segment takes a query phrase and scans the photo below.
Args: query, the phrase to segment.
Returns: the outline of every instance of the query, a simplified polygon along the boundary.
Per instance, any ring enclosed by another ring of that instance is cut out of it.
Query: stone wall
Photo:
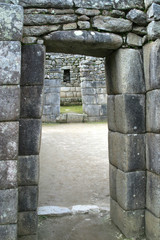
[[[110,178],[111,208],[111,219],[128,238],[139,237],[145,233],[148,240],[160,240],[160,206],[159,202],[160,188],[159,138],[160,126],[159,86],[160,18],[160,0],[137,0],[133,1],[127,0],[81,0],[0,0],[0,42],[1,46],[0,71],[0,169],[1,176],[0,181],[0,235],[3,240],[11,239],[16,240],[18,236],[22,240],[37,240],[37,221],[38,173],[38,160],[40,145],[42,102],[42,94],[44,63],[44,47],[35,44],[45,44],[48,52],[57,52],[75,54],[81,54],[99,57],[106,57],[106,68],[108,87],[108,118],[109,131]],[[21,82],[20,84],[21,46],[23,15],[22,5],[25,9],[23,43],[27,43],[22,48],[22,63]],[[18,157],[18,142],[19,144],[19,160]]]
[[[60,105],[82,105],[83,102],[83,109],[86,116],[85,121],[95,121],[106,120],[107,112],[107,107],[106,86],[105,77],[104,58],[87,57],[80,55],[59,54],[53,53],[46,53],[46,63],[45,67],[46,69],[44,87],[44,98],[43,117],[43,121],[48,122],[59,122],[62,117],[59,118],[60,114]],[[64,81],[64,71],[69,69],[70,77],[70,81]],[[65,116],[63,116],[63,122],[68,120],[65,120]]]

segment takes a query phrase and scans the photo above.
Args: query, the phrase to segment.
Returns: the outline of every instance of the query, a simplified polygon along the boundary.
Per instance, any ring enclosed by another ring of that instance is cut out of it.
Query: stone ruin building
[[[75,122],[98,121],[106,121],[107,117],[107,99],[106,88],[105,73],[104,58],[99,58],[76,55],[64,54],[46,53],[45,77],[44,84],[43,113],[42,120],[45,122]],[[60,105],[64,106],[73,105],[83,105],[83,114],[77,114],[73,113],[67,114],[60,114]]]
[[[160,46],[160,0],[154,0],[78,0],[0,0],[0,7],[0,122],[0,239],[5,240],[11,239],[32,240],[37,240],[37,210],[38,188],[38,169],[41,132],[42,100],[45,51],[56,53],[80,54],[90,56],[106,58],[106,75],[108,102],[109,147],[110,175],[111,219],[127,238],[138,237],[145,235],[148,240],[160,240],[160,163],[159,159],[160,139]]]

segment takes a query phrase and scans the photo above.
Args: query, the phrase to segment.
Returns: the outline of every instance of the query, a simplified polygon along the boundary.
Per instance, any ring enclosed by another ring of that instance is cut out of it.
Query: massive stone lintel
[[[54,32],[44,37],[46,47],[48,52],[57,52],[75,54],[89,55],[99,57],[103,57],[108,56],[106,55],[112,51],[110,50],[118,49],[122,44],[122,39],[119,35],[107,33],[101,33],[90,31],[83,31],[77,30],[75,31],[60,31]]]

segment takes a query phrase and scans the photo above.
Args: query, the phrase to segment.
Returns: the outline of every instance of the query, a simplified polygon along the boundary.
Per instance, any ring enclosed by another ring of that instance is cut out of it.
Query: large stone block
[[[160,134],[148,133],[146,139],[146,165],[148,170],[157,174],[160,175],[160,160],[159,162],[160,154]]]
[[[19,221],[18,222],[18,234],[19,236],[32,235],[36,234],[37,230],[37,213],[35,212],[31,212],[31,211],[29,212],[22,212],[18,214]]]
[[[159,5],[160,1],[160,0],[144,0],[145,6],[146,8],[152,4],[153,3],[158,3]]]
[[[5,86],[1,86],[0,89],[0,121],[2,121],[19,120],[20,108],[20,90],[19,86],[17,87]]]
[[[117,186],[116,182],[117,172],[117,168],[110,164],[109,171],[110,186],[109,184],[110,188],[110,194],[111,198],[115,200],[116,201],[117,201],[117,197],[116,186]]]
[[[0,189],[6,189],[13,188],[17,187],[17,161],[13,160],[15,161],[0,161]]]
[[[2,122],[4,123],[0,123],[0,160],[12,160],[17,159],[18,155],[18,146],[19,128],[19,123],[17,122]]]
[[[21,81],[21,85],[42,85],[44,80],[44,72],[45,54],[45,50],[44,46],[38,45],[24,45],[22,48],[22,68]]]
[[[100,0],[102,1],[94,0],[87,0],[89,1],[81,0],[74,0],[75,7],[87,8],[102,9],[111,9],[113,5],[113,2],[115,1],[111,0]]]
[[[117,180],[116,178],[117,184],[117,200],[119,204],[123,209],[128,210],[132,210],[141,209],[145,208],[145,188],[146,182],[145,171],[140,171],[125,173],[119,170],[117,172]]]
[[[107,99],[108,115],[107,113],[108,117],[108,126],[109,130],[115,131],[117,130],[116,127],[115,111],[115,96],[113,95],[108,95]]]
[[[39,153],[40,148],[41,132],[41,120],[32,120],[34,119],[28,120],[22,120],[21,118],[20,122],[19,139],[19,154],[20,156],[31,155],[38,155]]]
[[[35,186],[27,186],[23,187],[19,187],[19,191],[18,198],[19,199],[18,204],[19,202],[18,206],[19,212],[34,211],[36,211],[38,202],[38,188]]]
[[[1,21],[0,30],[0,40],[5,41],[3,40],[15,41],[19,40],[20,41],[22,37],[23,23],[23,9],[21,6],[17,5],[6,4],[0,3],[0,23]]]
[[[143,64],[142,55],[140,51],[139,50],[131,49],[121,49],[112,54],[107,63],[107,69],[106,73],[107,81],[107,90],[108,94],[130,93],[144,93],[145,91],[145,84],[143,70]]]
[[[142,0],[136,0],[132,1],[128,0],[114,0],[114,7],[117,9],[125,9],[123,10],[127,9],[138,8],[142,8],[143,10],[144,6],[144,1]]]
[[[147,13],[148,18],[152,19],[153,21],[153,19],[156,20],[160,20],[160,5],[155,3],[153,3],[148,10]]]
[[[127,13],[126,18],[130,20],[134,23],[141,26],[146,26],[147,24],[147,17],[146,13],[143,12],[143,11],[135,9],[131,9],[133,10],[130,10],[128,14]]]
[[[6,240],[17,240],[17,225],[15,224],[12,224],[8,225],[0,225],[0,233],[1,239]]]
[[[115,98],[115,115],[117,131],[123,133],[144,133],[145,131],[145,95],[139,94],[126,94],[122,95],[116,95]]]
[[[109,32],[114,32],[114,33],[118,32],[123,33],[123,32],[127,32],[131,31],[132,27],[132,22],[128,20],[121,18],[114,18],[106,16],[97,16],[93,18],[93,27],[99,30],[101,30]]]
[[[160,129],[160,90],[155,90],[147,92],[146,113],[147,111],[146,121],[146,125],[147,131],[151,132],[155,132],[159,133]]]
[[[1,55],[0,62],[0,85],[8,85],[6,84],[12,85],[19,84],[20,80],[21,64],[21,46],[20,42],[14,41],[1,41],[0,44],[0,57]]]
[[[99,116],[100,112],[100,106],[98,105],[89,105],[83,104],[83,109],[84,113],[85,113],[89,116],[93,117],[94,116]]]
[[[146,154],[145,149],[146,149],[145,136],[144,134],[123,134],[116,132],[109,132],[109,157],[110,163],[116,166],[123,171],[126,172],[138,170],[145,170],[145,158]]]
[[[119,206],[119,204],[112,199],[111,200],[111,218],[113,221],[127,238],[137,238],[141,236],[144,236],[144,220],[145,214],[144,210],[126,211]]]
[[[60,105],[60,94],[55,92],[53,93],[51,93],[45,94],[44,98],[45,100],[45,104],[48,105],[53,105],[54,102],[54,105]]]
[[[160,218],[155,217],[152,213],[146,210],[145,213],[145,224],[146,236],[148,240],[156,240],[160,239]]]
[[[0,224],[4,224],[17,223],[17,216],[18,194],[18,190],[16,189],[10,189],[8,190],[0,190]]]
[[[160,26],[159,21],[152,21],[152,22],[148,24],[147,31],[148,37],[150,40],[154,40],[160,37]]]
[[[18,160],[18,182],[19,186],[35,185],[38,184],[39,166],[39,157],[37,156],[20,156]]]
[[[21,90],[21,109],[20,114],[21,118],[41,118],[42,112],[42,104],[43,90],[42,86],[28,86],[26,87],[22,87]]]
[[[147,181],[146,198],[146,206],[148,210],[152,212],[155,216],[160,218],[160,206],[159,202],[160,196],[160,176],[150,172],[147,172]]]
[[[73,6],[73,0],[19,0],[21,6],[22,5],[24,7],[44,7],[49,8],[47,7],[60,8],[72,8]]]

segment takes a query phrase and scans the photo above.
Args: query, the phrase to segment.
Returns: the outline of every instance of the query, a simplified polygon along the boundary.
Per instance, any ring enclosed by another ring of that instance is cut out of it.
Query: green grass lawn
[[[76,105],[72,106],[61,106],[60,108],[60,112],[61,114],[68,113],[74,113],[83,114],[83,112],[82,105]]]

